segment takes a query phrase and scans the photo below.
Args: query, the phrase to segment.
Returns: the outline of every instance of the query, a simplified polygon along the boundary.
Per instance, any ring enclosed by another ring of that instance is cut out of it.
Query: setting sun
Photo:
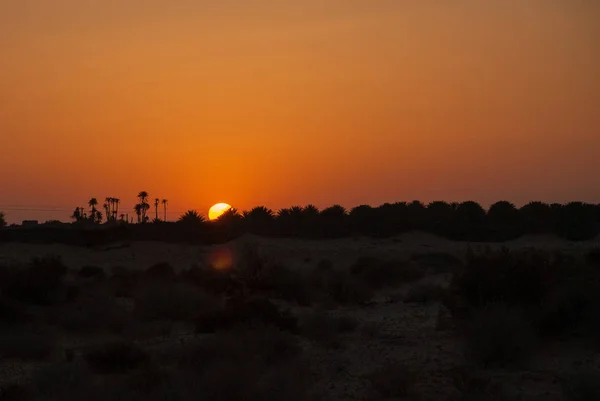
[[[209,210],[209,218],[210,220],[214,220],[218,219],[221,215],[228,211],[231,207],[229,204],[225,203],[220,203],[213,205]]]

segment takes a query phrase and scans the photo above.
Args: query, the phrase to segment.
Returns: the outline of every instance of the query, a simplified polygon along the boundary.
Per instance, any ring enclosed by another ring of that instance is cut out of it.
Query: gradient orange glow
[[[347,207],[401,200],[475,200],[485,204],[503,198],[519,204],[533,199],[561,202],[573,199],[600,203],[600,78],[600,2],[580,0],[471,0],[449,1],[413,0],[256,0],[182,0],[175,2],[152,0],[4,0],[0,2],[0,207],[12,222],[27,218],[67,220],[72,210],[92,197],[116,196],[122,200],[121,210],[132,215],[136,194],[142,190],[169,199],[169,218],[173,219],[188,209],[206,210],[215,197],[231,200],[242,211],[260,203],[274,209],[290,205],[314,203],[321,208],[337,202]]]
[[[210,208],[209,211],[208,215],[210,220],[215,220],[217,219],[230,209],[232,209],[230,205],[226,203],[217,203]]]

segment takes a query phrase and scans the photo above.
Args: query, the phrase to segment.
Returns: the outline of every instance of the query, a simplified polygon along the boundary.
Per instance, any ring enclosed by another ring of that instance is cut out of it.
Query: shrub
[[[343,305],[356,304],[364,304],[371,300],[374,294],[373,289],[358,278],[345,272],[335,272],[328,277],[327,277],[324,290],[329,297],[335,301]]]
[[[229,269],[215,269],[211,267],[201,267],[196,265],[191,267],[190,269],[184,270],[179,274],[179,280],[185,283],[189,283],[201,288],[211,294],[221,295],[235,293],[240,291],[240,283],[235,280]]]
[[[497,382],[493,382],[490,378],[485,376],[480,370],[473,370],[469,368],[460,367],[452,370],[452,376],[454,384],[459,395],[456,399],[463,401],[507,401],[515,399],[509,397],[506,390],[502,384]]]
[[[26,309],[23,305],[16,301],[4,296],[0,295],[0,327],[3,325],[12,325],[17,323],[21,323],[29,319],[29,315]]]
[[[165,262],[161,262],[163,263],[158,263],[146,269],[144,273],[144,278],[154,281],[170,281],[175,280],[176,274],[172,266]]]
[[[563,391],[567,399],[571,401],[585,401],[600,400],[600,372],[592,370],[587,370],[569,376],[563,383]]]
[[[471,308],[478,308],[487,304],[501,302],[508,305],[528,307],[542,305],[545,296],[552,287],[563,280],[575,271],[565,258],[561,254],[553,257],[540,251],[511,251],[504,249],[498,252],[488,251],[478,255],[470,254],[465,268],[455,274],[450,287],[452,291],[464,299]]]
[[[368,376],[372,390],[376,393],[383,399],[402,398],[411,395],[414,389],[414,385],[416,380],[416,373],[403,363],[399,362],[389,362],[377,369]]]
[[[267,326],[272,326],[282,330],[293,332],[297,330],[297,319],[288,311],[281,311],[279,307],[269,300],[264,298],[255,298],[251,299],[231,299],[223,309],[218,309],[203,315],[196,320],[196,332],[213,332],[232,328],[241,324],[254,324],[258,323]]]
[[[427,253],[419,253],[411,255],[411,260],[423,267],[432,269],[435,273],[441,273],[452,272],[464,265],[460,258],[452,254],[443,252],[429,252]]]
[[[67,331],[77,333],[93,333],[107,331],[114,333],[121,333],[131,318],[125,309],[105,294],[95,296],[90,295],[82,298],[76,302],[54,308],[46,313],[44,319],[48,323],[57,326]]]
[[[62,362],[48,365],[38,368],[32,372],[30,388],[31,388],[31,393],[37,397],[34,399],[57,400],[94,399],[95,392],[92,383],[92,377],[86,366],[79,363]]]
[[[414,264],[391,260],[381,260],[371,257],[360,257],[350,268],[350,273],[360,280],[366,283],[375,290],[407,282],[411,282],[423,277],[423,272]]]
[[[411,303],[426,303],[437,302],[442,300],[445,292],[444,288],[443,288],[438,285],[430,283],[421,283],[413,286],[408,292],[404,298],[404,302]]]
[[[29,389],[25,386],[21,384],[15,383],[3,383],[0,387],[0,398],[4,401],[23,401],[31,399],[31,393]]]
[[[590,250],[587,255],[586,257],[587,263],[591,265],[596,267],[600,267],[600,248],[595,248],[597,249]]]
[[[537,342],[537,333],[532,323],[522,311],[502,304],[485,306],[477,311],[468,327],[466,335],[466,354],[469,359],[484,367],[505,367],[519,364],[524,361],[536,350]]]
[[[82,278],[91,279],[91,278],[98,279],[102,279],[106,277],[106,274],[103,268],[96,266],[83,266],[78,272],[78,276]]]
[[[34,258],[27,266],[12,266],[4,267],[0,273],[0,291],[8,297],[30,304],[41,305],[50,305],[66,301],[67,293],[63,280],[69,269],[62,262],[60,258],[50,257],[45,258]]]
[[[289,269],[283,266],[276,265],[266,269],[260,281],[260,287],[254,289],[272,298],[295,302],[300,305],[305,306],[310,306],[314,299],[314,290],[310,282],[308,275],[299,271]]]
[[[0,359],[5,358],[15,358],[27,360],[44,360],[52,353],[55,348],[55,343],[53,338],[47,333],[34,332],[30,327],[20,327],[0,331]]]
[[[172,284],[158,284],[150,285],[138,291],[135,297],[135,306],[134,313],[141,318],[149,320],[164,320],[189,321],[194,319],[203,314],[217,310],[220,305],[218,299],[213,296],[208,294],[201,289],[191,285],[182,283]]]
[[[114,295],[118,297],[128,298],[132,298],[140,282],[141,273],[122,266],[116,266],[111,269],[111,274],[109,281],[113,289]]]
[[[354,331],[359,325],[358,321],[348,316],[335,317],[323,311],[316,311],[304,317],[300,322],[300,331],[302,335],[311,340],[327,346],[336,347],[340,346],[339,335],[343,333]]]
[[[95,372],[103,374],[121,374],[139,368],[148,363],[150,359],[148,354],[142,349],[132,343],[123,341],[117,341],[96,346],[84,354],[84,359]]]

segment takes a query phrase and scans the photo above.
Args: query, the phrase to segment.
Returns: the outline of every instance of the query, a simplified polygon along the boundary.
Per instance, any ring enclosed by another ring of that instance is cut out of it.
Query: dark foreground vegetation
[[[332,394],[336,380],[353,382],[352,399],[469,400],[521,400],[531,374],[540,374],[539,381],[558,391],[540,399],[600,400],[600,360],[570,366],[546,367],[543,376],[534,368],[537,361],[559,346],[577,346],[596,356],[600,348],[600,268],[598,250],[583,257],[532,250],[513,252],[507,250],[468,253],[462,261],[448,254],[429,259],[415,255],[401,261],[364,256],[350,266],[337,266],[325,259],[299,271],[265,261],[254,246],[244,248],[240,264],[224,271],[200,264],[178,272],[164,262],[140,272],[117,267],[109,271],[93,266],[66,266],[57,258],[34,259],[26,266],[3,266],[0,270],[0,365],[3,373],[7,364],[29,367],[15,370],[15,375],[0,375],[0,400],[297,400],[349,399],[350,394]],[[412,324],[403,311],[435,307],[440,310],[435,327],[418,329],[420,342],[407,342],[403,327]],[[351,356],[324,375],[316,360],[334,360],[336,354]],[[380,310],[393,325],[385,329],[357,316],[370,316]],[[441,344],[426,359],[424,351],[433,340],[455,348],[450,357],[442,355]],[[374,350],[352,362],[354,348]],[[427,279],[442,274],[451,277],[444,285]],[[359,371],[371,358],[379,361],[369,371]],[[508,374],[516,374],[517,385],[506,386]],[[493,375],[501,368],[501,380]],[[410,352],[418,357],[405,359]]]
[[[569,240],[578,241],[592,239],[600,233],[600,206],[578,202],[574,202],[563,205],[532,202],[520,208],[506,201],[497,202],[486,211],[481,205],[470,201],[461,203],[433,202],[427,205],[417,201],[385,204],[378,207],[360,206],[348,211],[338,204],[320,211],[313,206],[285,208],[276,213],[262,206],[243,213],[233,209],[224,214],[217,222],[206,222],[203,216],[192,210],[181,216],[178,222],[169,223],[159,218],[159,200],[155,200],[155,218],[151,223],[147,213],[150,207],[146,200],[148,193],[141,193],[141,203],[135,206],[138,224],[129,224],[126,219],[117,219],[117,209],[109,203],[105,205],[109,218],[101,226],[102,216],[95,208],[96,200],[92,198],[89,216],[78,208],[74,214],[75,224],[52,222],[33,228],[17,228],[0,231],[0,241],[43,242],[58,242],[82,245],[89,245],[128,240],[158,240],[162,241],[218,243],[230,240],[246,233],[276,237],[292,237],[317,239],[356,236],[389,237],[415,230],[425,231],[454,240],[479,242],[492,241],[505,241],[529,234],[550,234]]]

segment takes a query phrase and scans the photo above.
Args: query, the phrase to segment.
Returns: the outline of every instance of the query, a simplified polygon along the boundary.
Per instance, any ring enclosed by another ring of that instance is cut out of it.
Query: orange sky
[[[121,197],[124,208],[130,210],[140,189],[170,200],[172,217],[192,207],[205,212],[211,204],[225,200],[241,210],[261,203],[273,208],[310,203],[323,207],[337,202],[349,207],[359,204],[418,199],[475,200],[485,204],[503,198],[520,204],[533,199],[562,202],[570,200],[600,201],[600,2],[589,0],[366,0],[224,0],[220,1],[192,0],[1,0],[0,5],[0,210],[5,210],[11,222],[27,218],[67,218],[70,210],[92,197]],[[58,210],[54,212],[15,211],[16,207]]]

